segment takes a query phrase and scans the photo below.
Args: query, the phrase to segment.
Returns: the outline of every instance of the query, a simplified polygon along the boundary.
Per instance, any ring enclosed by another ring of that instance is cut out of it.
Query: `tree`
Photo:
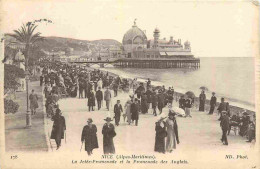
[[[17,90],[20,85],[17,81],[18,78],[23,78],[25,77],[23,69],[21,69],[14,65],[5,64],[4,67],[4,94],[8,93],[9,91],[13,91]]]
[[[29,22],[25,25],[23,24],[18,30],[14,30],[14,34],[10,34],[11,37],[13,37],[19,42],[25,45],[24,55],[25,57],[25,69],[28,70],[28,63],[30,56],[30,51],[33,44],[39,41],[42,41],[44,38],[39,35],[42,33],[36,32],[38,33],[34,33],[34,32],[37,27],[38,26],[31,22]]]

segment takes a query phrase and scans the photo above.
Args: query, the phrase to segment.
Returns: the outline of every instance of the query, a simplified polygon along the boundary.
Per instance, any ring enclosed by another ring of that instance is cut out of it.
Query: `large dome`
[[[125,34],[123,38],[123,45],[130,44],[143,44],[147,42],[147,38],[144,32],[134,24],[131,29],[128,30]]]

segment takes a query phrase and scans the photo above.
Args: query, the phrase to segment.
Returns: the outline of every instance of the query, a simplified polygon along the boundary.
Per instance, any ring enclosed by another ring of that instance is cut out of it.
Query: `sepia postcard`
[[[43,169],[88,168],[168,168],[219,169],[260,169],[259,119],[260,102],[259,15],[260,2],[256,0],[87,0],[1,0],[0,5],[0,120],[0,169]]]

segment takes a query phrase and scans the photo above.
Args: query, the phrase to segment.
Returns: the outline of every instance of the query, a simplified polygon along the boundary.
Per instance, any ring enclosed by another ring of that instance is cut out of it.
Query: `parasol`
[[[199,89],[206,91],[208,91],[208,88],[204,86],[201,86]]]
[[[171,109],[179,115],[185,116],[185,114],[184,110],[178,107],[174,107]]]
[[[191,91],[189,91],[184,94],[187,95],[187,97],[191,98],[195,98],[195,94]]]

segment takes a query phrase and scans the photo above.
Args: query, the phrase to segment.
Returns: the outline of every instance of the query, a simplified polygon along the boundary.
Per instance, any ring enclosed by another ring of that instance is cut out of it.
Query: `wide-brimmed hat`
[[[108,122],[108,121],[112,121],[113,120],[109,117],[106,117],[106,119],[103,119]]]
[[[88,118],[87,122],[93,123],[91,122],[93,122],[92,118]]]

